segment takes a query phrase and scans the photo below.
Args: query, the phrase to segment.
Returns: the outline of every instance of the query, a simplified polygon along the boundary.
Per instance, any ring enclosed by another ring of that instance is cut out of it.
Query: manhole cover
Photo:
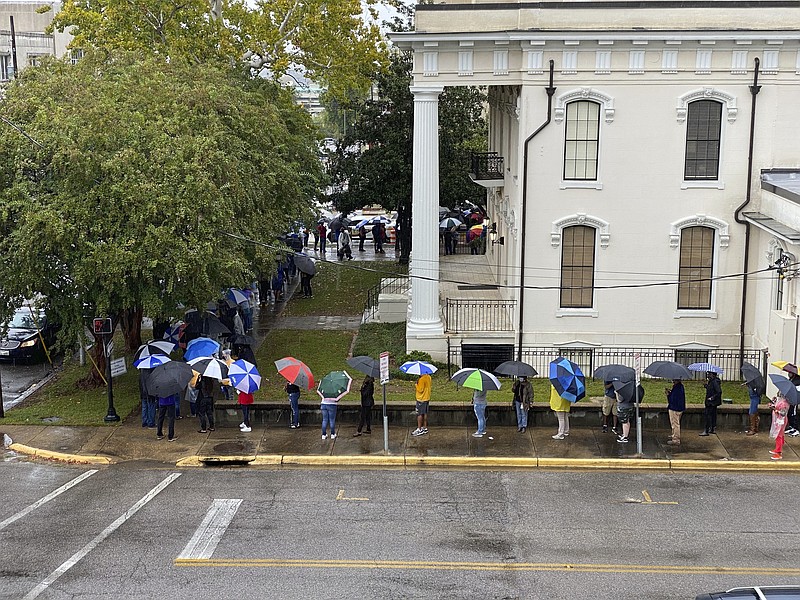
[[[226,442],[215,445],[213,449],[217,454],[236,455],[253,454],[253,448],[252,444],[244,442]]]

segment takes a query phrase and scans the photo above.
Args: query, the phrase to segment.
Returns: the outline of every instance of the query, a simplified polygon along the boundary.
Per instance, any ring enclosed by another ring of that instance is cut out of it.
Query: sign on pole
[[[380,384],[386,384],[389,380],[389,352],[382,352],[380,355]]]
[[[127,373],[127,367],[126,362],[124,357],[117,359],[111,361],[111,376],[114,377]]]

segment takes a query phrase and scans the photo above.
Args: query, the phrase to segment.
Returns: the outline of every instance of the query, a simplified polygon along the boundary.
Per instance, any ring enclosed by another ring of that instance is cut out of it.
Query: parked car
[[[701,594],[696,596],[696,600],[715,600],[738,599],[765,600],[800,600],[800,586],[765,586],[763,587],[746,587],[734,588],[724,592],[708,593]]]
[[[42,360],[46,357],[42,339],[49,350],[55,342],[57,326],[49,321],[43,309],[32,309],[26,306],[16,310],[11,320],[3,325],[0,331],[4,332],[0,344],[0,360],[24,360],[29,361]]]

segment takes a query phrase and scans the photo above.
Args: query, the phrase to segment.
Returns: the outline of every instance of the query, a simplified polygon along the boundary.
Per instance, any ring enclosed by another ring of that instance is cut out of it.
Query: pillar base
[[[442,324],[438,322],[438,328],[435,323],[415,324],[408,322],[406,330],[406,351],[410,352],[414,350],[426,352],[431,355],[432,360],[439,362],[447,362],[447,341],[444,333]],[[421,324],[425,328],[420,328]]]

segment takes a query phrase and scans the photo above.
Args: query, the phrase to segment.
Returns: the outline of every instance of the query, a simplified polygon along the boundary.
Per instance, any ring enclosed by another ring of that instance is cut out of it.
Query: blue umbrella
[[[237,288],[229,288],[226,293],[226,298],[232,301],[236,305],[249,300],[245,293],[241,290]]]
[[[388,224],[392,223],[390,219],[386,217],[381,215],[382,216],[372,216],[374,217],[364,219],[356,225],[356,228],[361,228],[367,225],[373,225],[379,223]]]
[[[549,364],[549,380],[560,396],[570,402],[575,402],[584,397],[586,392],[585,381],[585,377],[578,365],[563,357],[558,357]]]
[[[187,325],[182,321],[177,321],[168,327],[164,334],[163,339],[176,345],[180,343],[183,332]]]
[[[790,404],[794,406],[798,404],[798,390],[791,381],[782,375],[770,374],[769,377],[773,383]]]
[[[184,356],[184,360],[188,361],[200,357],[209,357],[218,352],[220,348],[220,344],[212,339],[204,337],[200,337],[193,340],[188,343]]]
[[[153,354],[141,358],[134,361],[134,366],[138,369],[152,369],[171,360],[168,356],[164,355]]]
[[[252,393],[260,388],[262,378],[254,364],[244,360],[240,359],[233,362],[229,367],[228,376],[235,388],[246,393]]]
[[[425,361],[408,361],[399,367],[402,372],[415,375],[430,374],[435,373],[438,369],[433,365]]]

